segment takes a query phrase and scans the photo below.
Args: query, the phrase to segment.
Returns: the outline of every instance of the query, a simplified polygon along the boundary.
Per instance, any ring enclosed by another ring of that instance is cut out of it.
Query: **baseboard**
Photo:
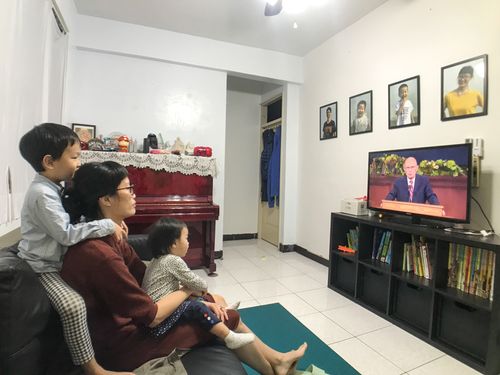
[[[257,233],[245,233],[243,234],[224,234],[223,237],[223,241],[242,240],[253,239],[257,239],[258,237]]]
[[[278,249],[281,252],[287,253],[288,252],[294,252],[295,250],[295,246],[297,246],[293,244],[287,245],[283,245],[285,244],[280,243]]]
[[[279,251],[282,252],[291,252],[293,251],[298,253],[316,262],[328,267],[329,263],[329,261],[328,260],[317,255],[312,253],[306,249],[300,246],[295,244],[289,245],[285,245],[280,243],[279,247]]]

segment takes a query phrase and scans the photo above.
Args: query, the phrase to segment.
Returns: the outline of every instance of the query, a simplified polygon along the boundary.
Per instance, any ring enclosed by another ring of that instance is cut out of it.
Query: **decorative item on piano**
[[[198,156],[211,157],[212,155],[212,148],[207,146],[198,146],[194,147],[194,156]]]
[[[118,151],[119,148],[118,141],[116,138],[112,137],[104,137],[103,139],[104,147],[103,151]]]
[[[88,150],[95,151],[104,151],[104,144],[102,140],[98,138],[92,138],[88,143]]]
[[[128,136],[124,135],[123,135],[118,138],[118,139],[119,152],[127,152],[129,151],[129,147],[130,141]]]

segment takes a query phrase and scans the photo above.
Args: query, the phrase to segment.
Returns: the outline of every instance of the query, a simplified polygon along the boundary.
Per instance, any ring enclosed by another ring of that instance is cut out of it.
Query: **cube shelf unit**
[[[408,223],[400,223],[407,218],[383,218],[336,213],[332,213],[331,218],[328,286],[348,298],[457,359],[485,374],[500,374],[500,236],[481,237],[459,234]],[[448,274],[448,254],[450,242],[495,252],[495,273],[492,282],[494,292],[492,300],[475,296],[447,286]],[[403,252],[403,244],[411,241],[412,236],[424,236],[430,249],[430,260],[432,267],[431,280],[416,276],[412,273],[402,272]],[[390,230],[392,240],[392,256],[391,265],[372,259],[373,236],[375,229]],[[347,246],[347,232],[359,226],[358,243],[358,251],[354,254],[338,251],[338,245]]]

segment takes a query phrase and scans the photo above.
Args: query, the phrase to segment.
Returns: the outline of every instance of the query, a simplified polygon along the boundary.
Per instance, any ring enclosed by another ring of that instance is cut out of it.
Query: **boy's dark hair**
[[[177,239],[179,239],[183,228],[187,227],[185,223],[173,218],[162,218],[153,224],[149,232],[147,243],[148,248],[150,249],[154,258],[156,258],[170,253],[170,249]]]
[[[54,160],[58,160],[62,155],[66,148],[80,142],[78,136],[74,131],[67,127],[59,124],[51,123],[42,123],[32,129],[22,136],[19,145],[19,149],[21,154],[38,173],[44,171],[42,161],[45,155],[50,155]]]
[[[108,195],[114,195],[118,186],[128,175],[126,168],[114,161],[100,162],[93,162],[82,165],[75,173],[71,184],[65,191],[63,198],[63,206],[69,214],[72,223],[79,222],[81,217],[84,216],[86,221],[98,220],[101,216],[99,205],[99,198]]]
[[[408,90],[408,85],[406,84],[401,84],[398,89],[398,97],[401,93],[402,88],[407,88]]]

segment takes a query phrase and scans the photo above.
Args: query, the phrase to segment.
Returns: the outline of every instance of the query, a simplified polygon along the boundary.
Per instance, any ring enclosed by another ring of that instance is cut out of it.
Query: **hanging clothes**
[[[278,126],[275,130],[274,134],[273,147],[269,165],[268,182],[267,181],[268,193],[268,207],[271,208],[275,205],[279,206],[280,177],[280,154],[281,132],[281,126]]]
[[[268,196],[267,192],[268,188],[267,185],[268,183],[269,165],[273,148],[274,131],[271,129],[269,129],[264,131],[262,135],[263,139],[263,150],[261,154],[261,162],[260,166],[261,178],[261,202],[268,202]]]

